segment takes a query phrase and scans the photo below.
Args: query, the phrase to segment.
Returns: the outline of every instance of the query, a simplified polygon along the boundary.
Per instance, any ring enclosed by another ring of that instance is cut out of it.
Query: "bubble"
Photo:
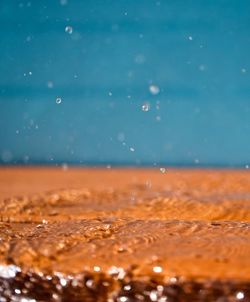
[[[112,96],[112,92],[109,92],[108,95],[111,96]]]
[[[57,97],[56,100],[56,104],[61,104],[62,100],[60,97]]]
[[[246,69],[244,68],[242,68],[241,71],[242,73],[246,73]]]
[[[161,173],[165,173],[166,172],[166,168],[162,167],[161,166],[160,171]]]
[[[133,152],[136,150],[132,147],[130,147],[130,151]]]
[[[149,90],[152,95],[156,95],[159,94],[160,90],[159,86],[155,85],[154,86],[153,84],[149,86]]]
[[[150,110],[150,104],[147,102],[145,102],[142,106],[142,108],[141,106],[142,111],[146,112]]]
[[[194,37],[190,36],[187,38],[191,41],[194,39],[192,38]]]
[[[72,34],[73,32],[73,28],[70,26],[66,26],[65,28],[65,32],[69,34]]]

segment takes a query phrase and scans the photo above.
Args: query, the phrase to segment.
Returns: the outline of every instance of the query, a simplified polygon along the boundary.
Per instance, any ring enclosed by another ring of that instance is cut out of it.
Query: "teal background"
[[[78,0],[28,1],[0,0],[0,164],[52,164],[71,163],[85,165],[138,165],[247,166],[250,162],[250,1],[222,0],[198,1],[183,0],[161,1],[142,0],[92,1]],[[160,93],[154,96],[148,91],[151,83],[159,85]],[[150,110],[146,112],[140,109],[145,102],[150,102]],[[72,34],[65,32],[65,26],[73,26]],[[56,97],[61,97],[62,103],[56,104]]]

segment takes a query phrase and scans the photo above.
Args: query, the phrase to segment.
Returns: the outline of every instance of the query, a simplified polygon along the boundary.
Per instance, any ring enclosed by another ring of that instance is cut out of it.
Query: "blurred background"
[[[250,0],[224,0],[136,0],[58,0],[30,1],[1,0],[0,5],[0,164],[55,164],[104,165],[108,167],[115,165],[238,166],[248,168],[250,159]]]

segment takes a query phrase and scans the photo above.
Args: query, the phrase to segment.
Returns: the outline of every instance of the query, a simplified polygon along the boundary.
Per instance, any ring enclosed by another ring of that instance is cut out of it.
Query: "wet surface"
[[[0,173],[0,222],[0,301],[109,301],[125,302],[130,301],[250,301],[250,174],[243,171],[169,171],[163,174],[158,170],[129,170],[105,171],[71,170],[65,171],[32,169],[20,171],[3,169]],[[8,185],[13,187],[13,193],[6,197],[4,182],[4,174],[9,180]],[[34,183],[30,189],[29,177]]]

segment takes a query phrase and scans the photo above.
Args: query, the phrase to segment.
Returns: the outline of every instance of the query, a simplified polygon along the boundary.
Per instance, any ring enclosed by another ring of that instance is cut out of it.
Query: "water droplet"
[[[246,69],[244,68],[242,68],[241,71],[242,73],[246,73]]]
[[[1,155],[1,157],[2,161],[6,163],[11,161],[13,157],[12,153],[8,150],[4,150]]]
[[[117,300],[119,302],[124,302],[128,301],[128,297],[124,296],[120,296],[122,297],[118,297]]]
[[[62,169],[63,171],[67,171],[68,169],[68,164],[67,163],[63,163],[62,165]]]
[[[161,173],[165,173],[166,171],[167,170],[163,167],[161,167],[160,170]]]
[[[146,112],[150,110],[150,104],[147,102],[146,102],[142,105],[141,109],[142,107],[142,111]]]
[[[109,92],[108,95],[111,96],[112,96],[112,92]]]
[[[63,277],[61,277],[60,279],[60,283],[64,288],[67,284],[67,279],[66,279]]]
[[[115,277],[120,280],[124,278],[126,274],[123,268],[112,266],[108,271],[108,272],[110,275]]]
[[[62,102],[62,99],[59,97],[56,98],[56,103],[59,104]]]
[[[98,266],[94,266],[94,268],[93,268],[95,272],[100,272],[101,268]]]
[[[149,86],[149,90],[152,95],[155,95],[159,94],[160,90],[160,89],[157,85],[153,85],[153,84]]]
[[[131,289],[131,285],[126,285],[122,288],[126,291],[130,291]]]
[[[146,60],[144,55],[143,54],[140,54],[136,55],[135,59],[135,63],[139,64],[143,64],[145,61]]]
[[[73,28],[70,26],[66,26],[65,28],[65,32],[69,34],[72,34],[73,32]]]
[[[249,165],[245,165],[245,168],[248,169],[249,169]]]
[[[91,279],[90,279],[86,281],[86,286],[89,288],[93,288],[94,284],[94,281]]]
[[[54,86],[52,81],[48,81],[47,84],[48,89],[49,88],[53,88],[53,86]]]
[[[27,73],[30,75],[32,75],[32,72],[30,71]]]
[[[244,299],[244,293],[243,292],[239,292],[236,294],[236,298],[239,300]]]
[[[60,0],[60,3],[62,6],[67,5],[67,0]]]
[[[15,277],[17,273],[21,271],[20,268],[14,265],[0,265],[0,277],[3,278],[13,278]]]
[[[204,71],[205,69],[205,65],[201,64],[199,67],[200,72],[201,71]]]
[[[194,37],[190,36],[187,38],[191,41],[194,39],[192,38]]]
[[[133,152],[136,150],[132,147],[130,147],[130,151]]]
[[[162,268],[159,266],[154,266],[153,268],[153,272],[157,273],[161,273],[162,272]]]
[[[151,301],[157,301],[158,299],[158,295],[157,291],[154,290],[150,292],[150,297]]]

